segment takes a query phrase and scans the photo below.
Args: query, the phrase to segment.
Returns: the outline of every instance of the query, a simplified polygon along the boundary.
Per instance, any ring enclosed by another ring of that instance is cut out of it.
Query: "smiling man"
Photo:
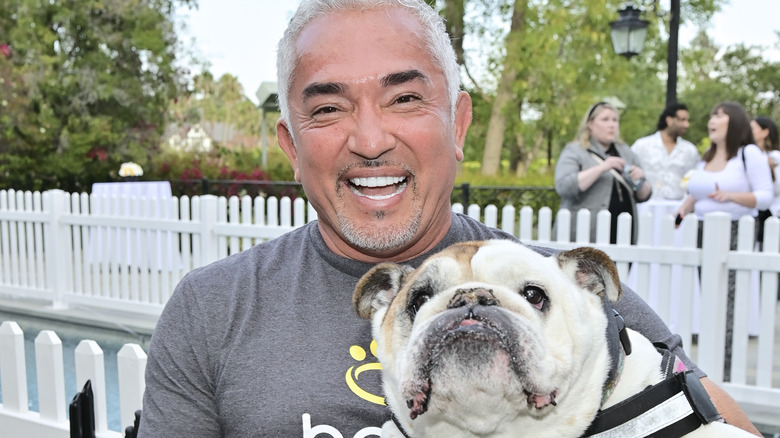
[[[151,342],[146,371],[146,383],[140,437],[379,437],[381,425],[390,418],[384,399],[370,323],[356,316],[351,299],[358,280],[379,261],[397,261],[415,267],[432,254],[460,241],[515,238],[450,210],[450,196],[472,114],[469,94],[459,90],[458,66],[441,17],[422,0],[303,0],[279,44],[277,66],[281,118],[277,126],[280,145],[287,155],[319,219],[280,237],[191,272],[177,286],[159,320]],[[626,291],[619,308],[629,324],[653,340],[665,342],[693,369],[679,341],[632,291]],[[552,250],[534,248],[545,255]]]
[[[320,230],[329,247],[340,255],[368,262],[387,260],[401,261],[425,253],[441,241],[449,227],[450,194],[455,175],[460,160],[466,131],[471,119],[471,102],[468,94],[448,86],[444,65],[431,57],[424,36],[426,31],[420,21],[412,18],[408,9],[395,7],[369,11],[353,10],[312,19],[300,33],[292,48],[299,58],[293,81],[287,89],[289,109],[278,124],[279,142],[292,162],[296,177],[304,185],[308,197],[317,210]]]

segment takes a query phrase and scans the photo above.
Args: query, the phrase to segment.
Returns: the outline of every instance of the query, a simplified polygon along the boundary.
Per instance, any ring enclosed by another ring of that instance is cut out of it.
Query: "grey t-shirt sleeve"
[[[613,304],[614,308],[622,315],[628,327],[642,334],[652,342],[663,344],[685,364],[686,368],[692,370],[700,378],[707,376],[687,355],[683,348],[682,338],[678,335],[672,333],[663,321],[647,303],[638,296],[634,291],[623,283],[623,296],[619,301]]]
[[[175,290],[160,317],[151,340],[145,375],[146,386],[138,437],[143,438],[172,436],[172,431],[178,434],[185,430],[188,437],[213,437],[222,435],[217,404],[213,398],[214,384],[210,370],[208,340],[202,324],[195,320],[203,312],[185,278]]]

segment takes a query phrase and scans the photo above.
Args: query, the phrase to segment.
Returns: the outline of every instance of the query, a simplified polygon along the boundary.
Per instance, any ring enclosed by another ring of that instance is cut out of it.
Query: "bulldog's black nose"
[[[471,305],[494,306],[498,305],[499,301],[496,299],[491,290],[483,288],[472,288],[470,289],[462,289],[457,291],[448,304],[448,308],[452,309]]]

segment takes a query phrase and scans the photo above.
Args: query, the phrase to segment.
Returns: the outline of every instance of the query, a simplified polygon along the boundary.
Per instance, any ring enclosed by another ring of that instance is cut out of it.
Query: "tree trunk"
[[[482,163],[482,174],[487,175],[494,175],[499,171],[502,147],[507,124],[507,115],[505,109],[511,103],[513,98],[511,93],[515,75],[509,71],[509,68],[505,68],[500,81],[493,104],[486,137]]]
[[[518,146],[524,149],[525,153],[521,154],[521,159],[518,163],[515,175],[518,177],[523,177],[527,174],[528,167],[536,158],[539,154],[543,143],[545,139],[545,133],[542,129],[537,132],[533,146],[529,149],[525,149],[524,140],[522,138],[522,134],[518,134],[519,137],[518,142]]]
[[[447,30],[457,57],[458,64],[464,65],[464,52],[463,48],[464,30],[465,0],[446,0],[442,13],[446,23]]]
[[[511,24],[506,44],[507,52],[492,108],[486,136],[486,140],[482,163],[482,175],[494,175],[498,173],[504,136],[506,131],[509,105],[513,102],[523,100],[521,96],[514,96],[514,85],[518,75],[518,42],[522,37],[524,25],[524,18],[527,7],[527,0],[515,0]]]

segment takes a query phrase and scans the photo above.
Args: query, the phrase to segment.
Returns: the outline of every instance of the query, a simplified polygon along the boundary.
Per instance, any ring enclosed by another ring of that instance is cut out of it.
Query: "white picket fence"
[[[0,190],[0,297],[39,302],[57,308],[80,306],[148,316],[159,316],[175,284],[190,270],[278,236],[316,218],[315,212],[300,199],[220,198],[212,196],[153,199],[102,198],[53,190],[42,193],[18,192]],[[465,213],[489,225],[499,227],[527,243],[563,249],[586,245],[605,250],[616,262],[621,279],[628,281],[683,338],[685,345],[692,345],[693,335],[698,334],[697,348],[689,350],[694,360],[717,382],[723,382],[723,387],[742,404],[780,414],[780,360],[775,332],[777,327],[780,220],[773,218],[767,221],[763,251],[754,251],[752,217],[741,218],[737,251],[729,251],[730,217],[715,213],[705,218],[702,249],[696,247],[697,223],[693,217],[685,218],[676,236],[672,217],[654,218],[647,213],[639,218],[638,244],[630,245],[631,218],[625,214],[618,220],[618,244],[609,244],[609,212],[598,214],[596,243],[589,243],[589,212],[578,212],[577,242],[570,242],[568,227],[558,227],[556,236],[552,236],[553,212],[549,209],[502,207],[500,225],[497,206],[469,206]],[[3,402],[0,406],[0,431],[16,431],[8,436],[67,437],[66,404],[74,394],[64,394],[62,346],[54,332],[42,330],[35,341],[39,412],[29,412],[22,333],[17,324],[7,320],[0,328],[0,380]],[[80,388],[90,378],[96,398],[96,426],[99,437],[122,436],[106,426],[104,354],[94,341],[82,341],[76,352],[76,387]],[[127,344],[118,352],[121,425],[131,425],[134,411],[140,408],[146,357],[139,345]],[[723,376],[726,314],[726,280],[729,269],[738,271],[731,376]],[[749,337],[751,291],[758,291],[759,320],[757,337]],[[569,224],[569,211],[558,211],[558,223]],[[703,315],[699,327],[693,326],[694,315]],[[454,204],[453,211],[464,212],[461,204]],[[652,236],[653,229],[661,229],[660,235]]]

